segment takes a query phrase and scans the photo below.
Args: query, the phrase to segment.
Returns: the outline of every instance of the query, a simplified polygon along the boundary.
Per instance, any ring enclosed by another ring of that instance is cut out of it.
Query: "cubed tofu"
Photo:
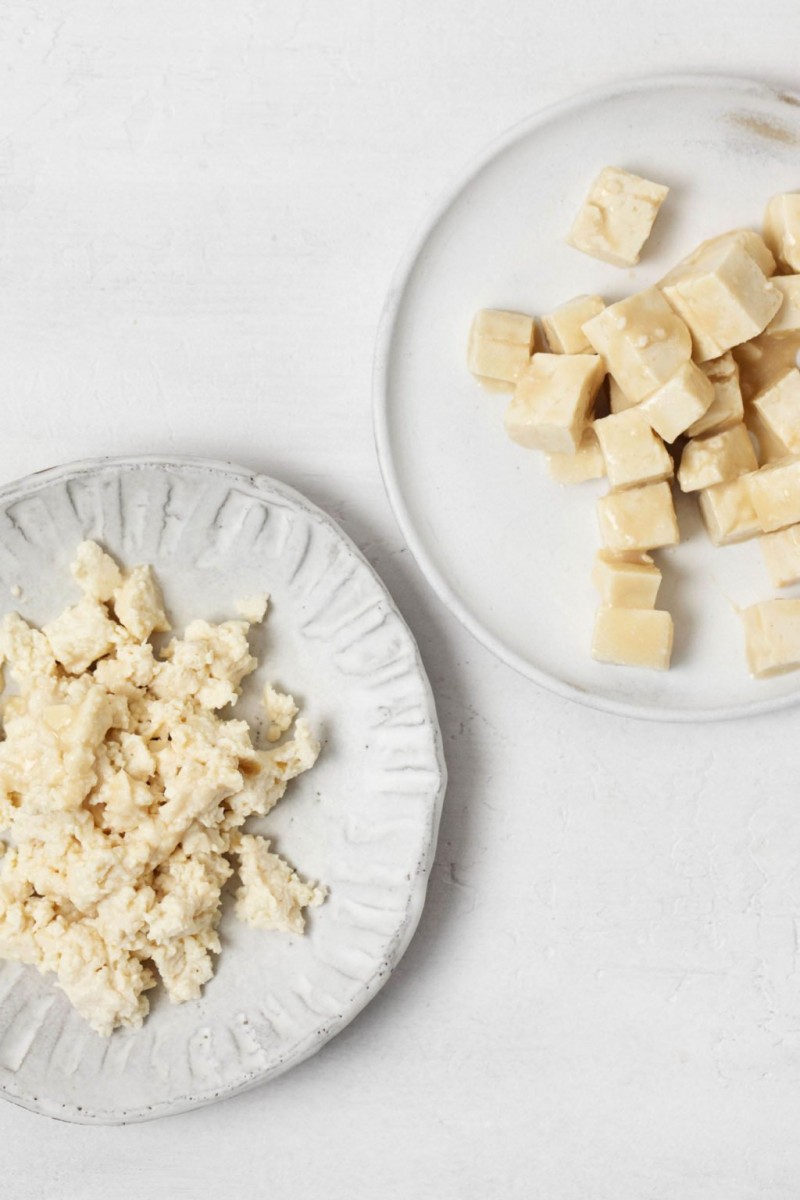
[[[706,438],[690,440],[684,447],[677,476],[679,485],[684,492],[698,491],[728,482],[758,469],[756,454],[746,426],[742,423],[724,432]]]
[[[635,553],[678,544],[680,538],[670,486],[667,482],[662,482],[608,494],[597,501],[597,511],[602,543],[605,549],[617,554]]]
[[[746,406],[744,420],[749,431],[755,437],[757,445],[757,457],[760,465],[766,465],[779,462],[791,456],[788,449],[765,423],[758,412],[751,403]]]
[[[546,454],[548,470],[551,477],[557,482],[564,485],[575,484],[602,478],[606,473],[605,460],[592,424],[585,429],[577,450],[576,454]]]
[[[714,399],[714,386],[701,369],[690,361],[683,364],[672,378],[659,388],[641,404],[640,409],[654,430],[667,442],[673,442],[708,411]]]
[[[728,242],[717,246],[703,254],[677,265],[658,285],[672,306],[690,328],[694,346],[694,356],[698,363],[718,357],[731,347],[750,339],[762,332],[781,306],[782,296],[741,242]]]
[[[785,334],[777,337],[764,333],[751,341],[734,348],[732,353],[738,365],[742,397],[746,403],[756,395],[766,390],[789,369],[798,365],[800,348],[800,334]]]
[[[772,197],[768,203],[764,221],[764,239],[781,268],[787,272],[800,272],[800,193],[783,193]]]
[[[621,489],[668,479],[672,477],[674,469],[673,462],[660,437],[654,433],[641,409],[637,407],[595,421],[594,429],[603,453],[607,475],[612,489]]]
[[[584,331],[591,345],[604,358],[608,370],[632,403],[638,403],[668,381],[691,356],[692,343],[688,327],[673,311],[657,288],[649,288],[608,307],[584,325]]]
[[[760,545],[771,581],[777,587],[784,587],[800,582],[800,523],[785,529],[763,535],[760,539]]]
[[[743,610],[740,615],[743,623],[748,664],[752,675],[759,678],[773,675],[797,668],[800,664],[800,600],[781,598],[760,602]]]
[[[785,337],[800,334],[800,273],[795,275],[777,276],[771,281],[781,294],[782,300],[781,306],[764,331],[767,335],[777,337]]]
[[[499,310],[480,310],[474,317],[469,337],[467,358],[469,370],[481,381],[487,380],[501,383],[514,384],[529,365],[535,338],[535,325],[534,318],[524,314]]]
[[[568,241],[576,249],[617,266],[629,266],[638,262],[642,248],[650,234],[658,212],[668,193],[669,188],[615,167],[605,167],[595,180],[586,199],[573,224]]]
[[[775,438],[786,447],[790,454],[800,453],[800,371],[795,367],[789,370],[767,389],[752,400],[752,407]]]
[[[592,571],[592,582],[599,593],[603,604],[612,607],[645,609],[654,608],[662,577],[661,572],[648,555],[617,556],[604,551],[598,551]]]
[[[672,616],[666,611],[648,609],[618,608],[603,605],[598,611],[595,622],[591,651],[593,659],[607,664],[664,670],[669,668],[674,637]]]
[[[527,369],[518,381],[513,398],[505,413],[505,425],[508,435],[520,445],[550,453],[576,454],[578,450],[592,405],[604,378],[603,361],[597,355],[563,355],[538,353],[533,356]]]
[[[746,228],[736,228],[702,241],[691,253],[681,260],[678,266],[683,269],[706,263],[715,258],[721,251],[733,246],[738,246],[746,251],[766,276],[774,275],[776,268],[775,259],[762,237],[754,231]]]
[[[758,471],[742,478],[746,481],[748,492],[762,532],[771,532],[800,522],[800,459],[791,459],[761,467]]]
[[[571,354],[591,352],[591,346],[582,328],[586,322],[603,311],[606,302],[598,295],[580,295],[541,318],[549,350],[554,353]]]
[[[693,423],[686,432],[691,437],[720,433],[742,421],[744,413],[743,399],[739,379],[739,367],[730,351],[726,354],[702,364],[700,368],[711,382],[714,390],[714,397],[711,404],[703,416]]]
[[[628,410],[636,406],[639,401],[631,400],[627,397],[612,375],[607,376],[608,381],[609,403],[610,413],[618,413]]]
[[[752,476],[742,476],[729,482],[719,484],[699,492],[700,510],[710,539],[715,546],[723,546],[747,540],[760,534],[761,526],[750,497],[746,481]]]

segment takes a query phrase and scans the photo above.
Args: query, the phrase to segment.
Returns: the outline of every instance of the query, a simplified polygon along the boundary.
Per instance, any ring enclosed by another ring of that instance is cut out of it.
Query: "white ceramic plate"
[[[627,83],[550,108],[517,127],[486,152],[427,223],[396,277],[388,298],[378,346],[375,378],[376,440],[388,493],[409,546],[438,595],[480,641],[524,674],[560,694],[619,714],[690,721],[755,713],[793,703],[800,687],[800,673],[757,683],[747,676],[737,608],[772,594],[756,543],[716,551],[704,536],[693,500],[678,504],[683,545],[659,555],[666,575],[658,603],[675,614],[676,636],[673,670],[664,674],[599,666],[588,657],[596,599],[588,577],[597,541],[594,502],[603,484],[561,489],[548,478],[541,456],[512,445],[503,432],[502,413],[508,397],[485,393],[465,371],[465,348],[472,314],[483,306],[543,313],[581,292],[599,292],[611,301],[649,285],[701,239],[739,225],[759,226],[766,201],[775,191],[800,189],[800,99],[752,82],[689,76]],[[630,272],[605,265],[566,246],[565,236],[595,174],[607,163],[622,166],[672,187],[640,266]]]
[[[143,1029],[116,1033],[109,1041],[94,1035],[53,984],[31,968],[0,962],[0,1094],[27,1107],[66,1120],[109,1123],[142,1120],[202,1105],[279,1074],[315,1051],[357,1014],[386,981],[414,932],[422,908],[445,784],[445,769],[432,696],[413,638],[373,570],[332,520],[286,486],[222,465],[192,460],[134,459],[95,461],[51,470],[0,489],[0,611],[16,608],[37,623],[60,612],[74,592],[67,569],[76,543],[93,536],[124,561],[154,563],[176,628],[195,615],[217,620],[234,615],[234,600],[268,588],[272,597],[271,616],[253,648],[263,662],[239,704],[255,720],[260,682],[269,677],[293,691],[324,743],[316,768],[295,781],[275,811],[261,823],[302,874],[328,884],[329,900],[311,916],[304,939],[260,932],[238,923],[227,907],[222,926],[223,954],[201,1000],[174,1008],[157,991]],[[14,601],[9,590],[17,584],[24,594]]]

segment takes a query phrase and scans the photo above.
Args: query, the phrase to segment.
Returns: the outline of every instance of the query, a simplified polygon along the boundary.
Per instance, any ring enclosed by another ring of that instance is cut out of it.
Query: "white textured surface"
[[[18,1200],[136,1200],[151,1193],[187,1200],[203,1195],[342,1200],[529,1200],[796,1200],[800,1175],[800,987],[796,916],[800,904],[797,712],[704,728],[645,726],[584,710],[539,691],[478,648],[433,598],[403,548],[380,487],[369,422],[371,351],[381,303],[396,261],[427,207],[485,142],[541,105],[583,87],[639,71],[722,70],[796,84],[796,0],[636,3],[541,6],[496,0],[306,3],[54,0],[0,9],[0,291],[3,479],[84,454],[147,451],[210,453],[285,478],[331,510],[379,569],[417,634],[437,694],[451,774],[430,898],[417,936],[390,985],[355,1023],[311,1061],[274,1083],[211,1109],[144,1126],[104,1130],[59,1125],[6,1105],[0,1108],[3,1195]]]

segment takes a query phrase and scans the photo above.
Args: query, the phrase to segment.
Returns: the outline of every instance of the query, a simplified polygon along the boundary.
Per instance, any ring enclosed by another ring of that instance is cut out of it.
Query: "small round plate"
[[[153,563],[176,630],[195,616],[217,621],[236,615],[235,600],[269,590],[272,610],[265,626],[251,635],[259,665],[236,708],[255,725],[262,683],[269,678],[293,692],[324,746],[316,767],[295,781],[275,811],[253,827],[269,834],[302,875],[327,884],[329,900],[311,915],[305,938],[261,932],[242,925],[223,903],[222,954],[200,1001],[172,1007],[158,988],[151,996],[151,1013],[139,1031],[119,1031],[106,1041],[93,1033],[52,982],[31,968],[0,961],[0,1095],[46,1115],[78,1122],[120,1123],[180,1112],[240,1091],[281,1073],[310,1055],[352,1019],[386,981],[410,941],[422,910],[445,784],[445,768],[433,700],[414,640],[382,584],[361,554],[332,520],[291,488],[225,465],[195,460],[137,459],[92,461],[50,470],[0,489],[0,611],[15,608],[39,624],[78,597],[67,568],[79,540],[94,537],[125,563]]]
[[[715,550],[705,537],[693,499],[677,501],[683,544],[658,556],[665,575],[658,603],[675,615],[676,636],[672,669],[666,674],[603,666],[590,660],[589,647],[596,600],[589,577],[597,540],[594,506],[603,484],[559,487],[547,475],[543,457],[513,445],[504,434],[502,416],[507,397],[484,392],[469,376],[464,361],[472,313],[485,306],[544,313],[580,293],[598,292],[611,302],[653,283],[702,239],[737,226],[759,226],[767,199],[775,192],[800,189],[800,98],[756,83],[707,77],[673,77],[627,83],[584,95],[536,115],[492,145],[425,225],[392,284],[383,317],[375,368],[375,419],[378,450],[388,494],[408,544],[438,596],[479,640],[517,670],[560,695],[622,715],[675,720],[717,719],[766,711],[795,702],[800,686],[800,673],[758,682],[748,676],[737,609],[773,594],[756,543]],[[567,246],[564,238],[594,176],[606,165],[618,165],[670,186],[671,191],[637,269],[620,271]]]

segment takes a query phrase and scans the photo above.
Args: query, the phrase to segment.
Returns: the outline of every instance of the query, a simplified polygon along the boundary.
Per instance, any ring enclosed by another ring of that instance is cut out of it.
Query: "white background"
[[[417,937],[394,979],[357,1022],[312,1060],[272,1085],[207,1110],[143,1126],[108,1129],[62,1126],[4,1104],[0,1109],[0,1192],[5,1200],[132,1200],[141,1196],[418,1200],[796,1200],[800,1192],[800,969],[800,793],[796,712],[720,727],[676,728],[616,720],[550,697],[491,659],[436,603],[403,546],[384,497],[371,439],[370,368],[377,321],[393,267],[428,206],[486,141],[544,104],[591,85],[642,72],[716,70],[796,86],[800,24],[796,0],[647,3],[315,0],[306,4],[261,0],[6,0],[0,8],[0,471],[3,480],[91,453],[183,452],[230,459],[287,480],[334,513],[380,571],[418,636],[437,696],[452,776],[428,905]]]

